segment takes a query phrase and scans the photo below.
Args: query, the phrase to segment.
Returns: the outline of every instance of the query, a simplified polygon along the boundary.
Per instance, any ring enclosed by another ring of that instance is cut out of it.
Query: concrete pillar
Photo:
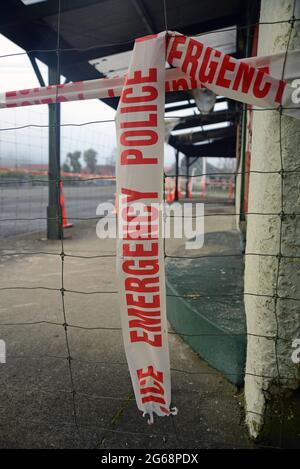
[[[276,215],[248,215],[246,253],[277,254],[282,253],[282,257],[246,255],[245,276],[245,291],[252,295],[245,295],[245,303],[247,319],[248,342],[245,384],[246,421],[251,437],[261,437],[275,445],[292,446],[300,443],[300,406],[299,391],[295,393],[300,381],[300,367],[292,361],[292,341],[300,336],[300,302],[272,297],[278,290],[278,296],[300,298],[300,259],[295,257],[288,258],[283,256],[300,256],[300,217],[291,215],[280,217]],[[259,174],[251,173],[248,211],[254,213],[280,213],[282,209],[281,193],[281,183],[283,183],[283,210],[285,214],[300,213],[300,121],[282,115],[282,154],[284,171],[283,180],[281,174]],[[280,133],[280,117],[277,111],[254,111],[251,171],[277,171],[281,170]],[[266,55],[285,51],[288,43],[291,25],[286,22],[276,24],[260,25],[259,32],[258,55]],[[274,22],[290,19],[293,14],[294,0],[261,0],[260,22]],[[289,42],[289,50],[300,48],[300,22],[295,22]],[[300,19],[300,0],[295,0],[295,17]],[[279,336],[278,340],[255,337],[250,334],[272,336]],[[298,422],[294,421],[298,412]],[[271,295],[269,297],[255,295]],[[265,376],[258,377],[251,374]]]

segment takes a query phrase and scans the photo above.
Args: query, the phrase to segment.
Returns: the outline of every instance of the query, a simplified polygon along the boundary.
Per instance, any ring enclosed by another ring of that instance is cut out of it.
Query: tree
[[[67,161],[65,161],[62,167],[62,170],[65,172],[70,173],[71,171],[70,165],[69,165]]]
[[[66,163],[69,164],[71,168],[73,173],[78,173],[80,172],[82,167],[80,162],[81,152],[79,151],[74,151],[73,153],[69,152],[67,155],[67,159],[69,159],[69,162]]]
[[[96,172],[97,160],[97,153],[94,149],[90,148],[84,152],[83,157],[87,168],[90,173],[94,173]]]

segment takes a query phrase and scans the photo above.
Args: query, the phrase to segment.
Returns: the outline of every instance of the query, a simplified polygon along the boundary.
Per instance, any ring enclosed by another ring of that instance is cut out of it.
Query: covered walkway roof
[[[0,21],[0,32],[27,52],[33,64],[37,58],[54,69],[57,65],[57,51],[59,47],[60,67],[61,74],[69,81],[87,80],[117,74],[125,73],[135,38],[167,29],[177,31],[189,35],[201,35],[201,41],[237,57],[245,56],[245,51],[247,24],[255,23],[260,0],[156,0],[61,0],[61,10],[58,14],[59,0],[11,0],[2,6]],[[188,156],[235,156],[236,120],[239,105],[227,99],[219,97],[214,111],[206,115],[201,115],[190,92],[171,92],[166,95],[166,116],[177,116],[181,118],[174,130],[186,129],[190,137],[184,138],[182,134],[172,133],[169,143]],[[227,126],[216,134],[202,129],[193,132],[192,128],[227,121]],[[116,109],[118,102],[117,98],[102,100]]]

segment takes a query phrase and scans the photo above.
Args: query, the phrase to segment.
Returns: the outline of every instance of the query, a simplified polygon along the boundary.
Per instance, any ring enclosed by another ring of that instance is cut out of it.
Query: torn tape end
[[[156,415],[163,416],[167,416],[171,415],[176,416],[178,413],[178,409],[175,407],[174,407],[169,410],[168,410],[165,408],[161,408],[162,411],[163,409],[164,414],[158,414]],[[145,417],[147,415],[149,415],[149,417],[147,421],[148,424],[151,425],[154,423],[154,415],[155,411],[147,411],[143,412],[143,417]]]

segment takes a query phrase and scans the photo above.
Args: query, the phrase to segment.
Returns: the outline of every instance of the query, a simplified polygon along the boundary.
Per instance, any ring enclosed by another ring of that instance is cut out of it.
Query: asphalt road
[[[23,186],[13,187],[10,185],[4,185],[0,187],[0,238],[24,234],[37,231],[46,232],[46,223],[48,199],[48,183],[43,185],[35,186]],[[75,225],[80,223],[80,218],[86,219],[96,217],[96,209],[99,204],[105,202],[114,202],[115,194],[115,185],[98,186],[97,185],[82,185],[74,187],[64,187],[65,206],[66,206],[68,222],[72,222]]]

